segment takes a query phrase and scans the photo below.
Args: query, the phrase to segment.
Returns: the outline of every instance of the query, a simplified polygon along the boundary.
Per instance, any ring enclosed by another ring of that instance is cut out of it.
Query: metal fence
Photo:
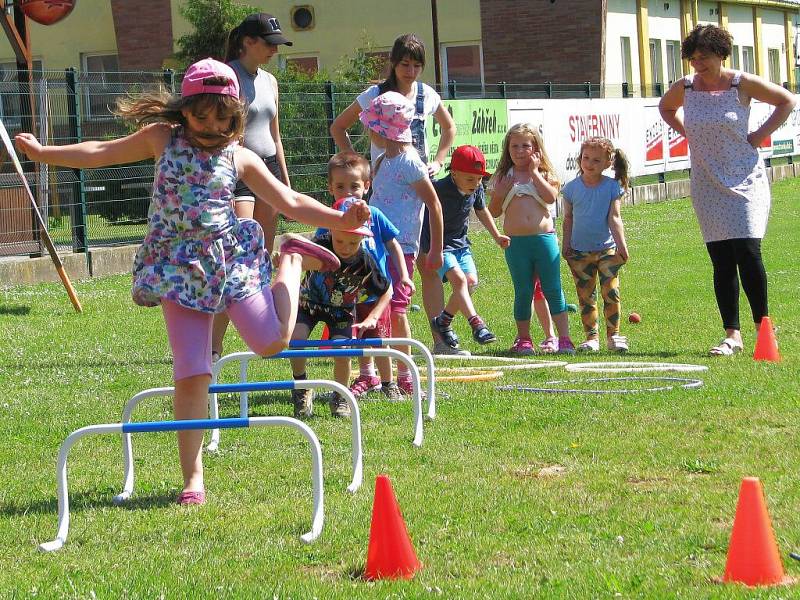
[[[180,75],[168,70],[159,72],[92,73],[68,69],[64,71],[35,71],[31,83],[19,83],[20,73],[13,71],[0,72],[0,116],[12,137],[20,131],[35,129],[41,140],[51,144],[66,144],[87,140],[110,139],[130,133],[132,129],[112,113],[113,108],[120,97],[156,90],[160,85],[174,91],[180,84]],[[28,162],[23,165],[39,206],[46,217],[51,237],[60,249],[82,252],[93,246],[132,243],[144,238],[153,177],[153,161],[99,169],[74,169],[49,167]],[[332,82],[304,83],[281,82],[281,134],[293,188],[300,190],[323,201],[327,199],[326,168],[328,159],[336,150],[329,133],[329,124],[368,84]],[[546,83],[474,85],[451,82],[439,92],[447,98],[572,98],[660,95],[661,86],[632,90],[625,86],[603,86],[591,83],[571,85]],[[32,210],[9,161],[4,161],[0,170],[0,255],[36,255],[42,252]],[[350,134],[356,149],[366,153],[368,141],[358,123]]]

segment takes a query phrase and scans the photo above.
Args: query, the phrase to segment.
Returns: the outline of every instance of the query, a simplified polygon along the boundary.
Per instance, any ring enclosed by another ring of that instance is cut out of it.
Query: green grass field
[[[800,450],[798,446],[800,306],[796,300],[800,270],[800,180],[777,183],[764,254],[770,278],[770,301],[784,360],[779,364],[753,362],[754,331],[744,327],[746,352],[730,359],[707,357],[708,348],[722,338],[708,260],[688,200],[624,208],[631,258],[622,275],[623,310],[641,313],[642,323],[622,328],[631,342],[630,360],[682,362],[710,365],[701,389],[602,395],[497,392],[494,385],[587,378],[558,369],[507,372],[501,380],[485,383],[441,383],[437,420],[426,423],[424,446],[411,447],[411,406],[370,399],[362,402],[366,483],[354,496],[344,491],[350,476],[349,424],[328,417],[323,403],[310,423],[322,442],[325,468],[325,529],[315,544],[303,545],[298,536],[310,527],[311,492],[308,451],[296,433],[273,429],[224,430],[220,454],[205,457],[208,503],[201,508],[181,508],[173,503],[181,484],[174,433],[134,436],[137,476],[136,495],[126,508],[110,502],[122,483],[120,440],[111,436],[86,437],[70,454],[71,527],[68,542],[59,553],[40,555],[35,546],[54,537],[57,523],[55,464],[59,445],[70,432],[85,425],[119,421],[124,402],[139,390],[171,384],[171,363],[160,311],[132,305],[127,275],[77,284],[85,313],[76,315],[59,284],[0,290],[0,384],[0,597],[75,598],[491,598],[675,598],[787,598],[800,596],[800,587],[752,590],[712,583],[723,571],[741,477],[761,477],[787,572],[800,574],[787,552],[800,548]],[[423,569],[410,581],[366,583],[356,577],[366,558],[374,476],[389,473]],[[512,289],[501,252],[484,232],[473,235],[481,280],[475,302],[501,340],[490,350],[500,354],[513,342]],[[255,395],[250,406],[252,415],[292,415],[287,393]],[[134,415],[139,421],[171,418],[169,399],[147,400]],[[288,379],[289,364],[258,360],[252,378]],[[411,313],[416,336],[429,342],[423,312]],[[320,360],[310,365],[311,376],[330,377],[332,366]],[[238,414],[238,400],[228,396],[221,406],[223,417]],[[540,468],[564,466],[560,475],[539,477]],[[564,266],[562,279],[569,299],[575,290]],[[225,350],[244,349],[230,332]],[[463,340],[470,337],[462,317],[456,327]],[[580,341],[580,323],[572,318],[572,335]],[[570,361],[608,360],[605,354]],[[742,323],[750,316],[743,298]]]

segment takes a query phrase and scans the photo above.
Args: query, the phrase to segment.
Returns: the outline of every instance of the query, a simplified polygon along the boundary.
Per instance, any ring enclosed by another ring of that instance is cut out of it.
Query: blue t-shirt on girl
[[[575,179],[566,184],[562,190],[563,199],[572,205],[573,220],[572,233],[569,245],[572,249],[583,252],[594,252],[616,247],[608,223],[608,217],[612,202],[624,195],[624,190],[617,180],[604,175],[598,185],[591,187],[586,186],[579,174]]]
[[[407,151],[402,152],[398,155],[390,158],[384,156],[379,162],[377,171],[373,178],[373,192],[369,202],[371,207],[378,207],[399,231],[398,239],[404,254],[417,254],[419,249],[419,241],[422,224],[424,205],[412,186],[416,182],[428,177],[428,170],[415,150],[409,147]]]

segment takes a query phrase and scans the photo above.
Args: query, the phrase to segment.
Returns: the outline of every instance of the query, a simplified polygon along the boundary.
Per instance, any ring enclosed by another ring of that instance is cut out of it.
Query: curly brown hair
[[[728,31],[715,25],[707,24],[709,25],[697,25],[687,36],[683,41],[681,45],[681,55],[683,59],[691,59],[692,55],[697,51],[712,53],[724,60],[731,54],[733,42],[733,37]]]

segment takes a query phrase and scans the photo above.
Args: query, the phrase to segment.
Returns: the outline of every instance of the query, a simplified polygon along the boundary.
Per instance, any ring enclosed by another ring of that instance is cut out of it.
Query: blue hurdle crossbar
[[[423,437],[423,427],[421,389],[419,370],[411,357],[399,351],[389,348],[368,347],[356,349],[339,348],[335,349],[298,350],[286,350],[271,356],[263,357],[269,359],[292,358],[327,357],[345,356],[349,357],[370,356],[387,356],[405,363],[409,369],[412,378],[413,438],[412,443],[418,447],[422,445]],[[240,383],[247,383],[247,368],[250,360],[262,357],[252,352],[239,352],[223,356],[212,368],[212,388],[217,385],[217,379],[222,368],[229,362],[238,361],[240,365]],[[240,416],[245,417],[249,414],[248,391],[240,391]],[[215,451],[219,448],[220,431],[216,429],[211,432],[211,439],[207,447],[208,451]],[[216,393],[211,393],[209,399],[210,417],[218,418],[218,402]],[[429,387],[433,379],[433,372],[429,371]],[[299,387],[302,381],[293,382]],[[431,356],[429,365],[433,365]],[[394,341],[405,341],[398,339]]]
[[[324,497],[321,447],[316,436],[309,426],[299,420],[288,417],[254,417],[250,418],[214,419],[105,424],[87,426],[72,432],[61,445],[57,462],[58,530],[54,540],[40,544],[39,549],[44,552],[58,551],[64,545],[68,537],[69,521],[69,507],[67,473],[67,460],[70,449],[80,438],[90,435],[150,432],[157,432],[219,428],[233,428],[273,426],[287,426],[298,430],[308,441],[311,449],[313,497],[312,524],[311,530],[301,536],[301,540],[308,543],[316,539],[322,532],[324,517]]]
[[[416,349],[425,361],[428,373],[427,390],[427,418],[432,421],[436,416],[435,399],[435,384],[433,356],[428,348],[421,341],[411,338],[350,338],[346,339],[322,340],[292,340],[289,345],[290,349],[308,348],[321,346],[335,348],[351,347],[356,348],[373,348],[397,346],[410,346]]]
[[[353,493],[359,489],[363,481],[363,455],[360,410],[358,405],[349,389],[333,381],[321,380],[304,380],[306,381],[253,382],[230,384],[214,384],[208,389],[212,394],[234,392],[271,390],[312,389],[318,388],[331,389],[340,393],[346,398],[351,410],[351,435],[352,479],[346,491]],[[113,498],[114,504],[122,504],[130,498],[134,489],[134,465],[132,443],[130,432],[123,430],[122,437],[124,468],[123,490]],[[144,390],[133,396],[125,405],[122,416],[123,427],[133,427],[139,424],[130,423],[134,409],[143,399],[159,396],[171,396],[174,392],[174,387],[164,387]],[[237,419],[219,419],[218,411],[214,410],[208,423],[223,422],[233,423]],[[212,426],[201,428],[217,431],[223,427]],[[247,412],[238,418],[247,420]],[[212,404],[216,410],[216,403]]]

